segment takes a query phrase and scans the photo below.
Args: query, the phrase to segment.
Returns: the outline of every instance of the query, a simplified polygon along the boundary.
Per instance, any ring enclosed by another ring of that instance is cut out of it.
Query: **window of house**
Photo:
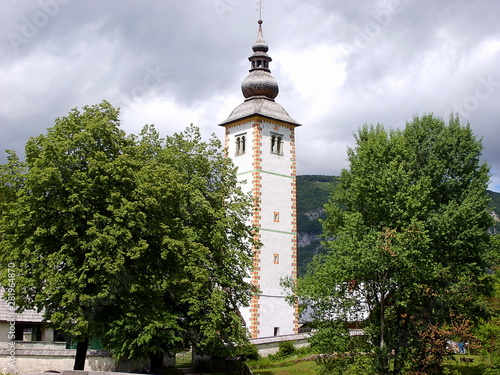
[[[240,134],[235,137],[236,146],[236,150],[235,154],[236,156],[244,154],[246,150],[246,134]]]
[[[274,212],[273,218],[274,216],[274,222],[279,222],[279,212]]]
[[[279,264],[279,254],[274,254],[274,264]]]
[[[278,336],[279,334],[279,327],[274,327],[274,336]]]
[[[275,133],[271,133],[271,153],[279,155],[283,155],[283,135]]]
[[[43,330],[41,324],[25,323],[16,323],[15,328],[15,341],[43,341],[43,334],[42,336]]]

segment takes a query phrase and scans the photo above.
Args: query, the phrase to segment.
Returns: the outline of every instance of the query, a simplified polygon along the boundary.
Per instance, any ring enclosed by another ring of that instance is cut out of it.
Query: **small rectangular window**
[[[279,212],[274,212],[273,218],[274,216],[274,222],[279,222]]]
[[[274,254],[274,264],[279,264],[279,254]]]
[[[278,336],[279,334],[279,327],[274,327],[274,336]]]

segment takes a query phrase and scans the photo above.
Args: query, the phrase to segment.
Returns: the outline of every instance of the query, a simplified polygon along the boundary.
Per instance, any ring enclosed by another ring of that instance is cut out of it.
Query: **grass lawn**
[[[296,363],[292,361],[288,361],[277,367],[259,369],[255,369],[251,368],[254,375],[317,375],[318,373],[317,367],[314,361],[307,361]]]
[[[443,367],[448,369],[457,371],[463,375],[479,375],[484,374],[485,366],[482,356],[468,356],[470,355],[462,356],[456,355],[451,358],[444,361]],[[466,363],[460,361],[460,357],[472,358],[474,362]]]
[[[289,360],[285,360],[275,363],[263,363],[255,362],[253,366],[251,362],[249,366],[254,374],[255,375],[318,375],[318,367],[314,361],[305,361],[299,362],[295,359],[291,359]],[[469,358],[473,358],[475,360],[470,363],[465,363],[460,361],[459,356],[456,356],[456,360],[452,359],[449,359],[444,362],[444,368],[456,371],[462,375],[480,375],[484,374],[485,367],[482,358],[479,356],[466,356]],[[498,373],[500,374],[500,369]]]

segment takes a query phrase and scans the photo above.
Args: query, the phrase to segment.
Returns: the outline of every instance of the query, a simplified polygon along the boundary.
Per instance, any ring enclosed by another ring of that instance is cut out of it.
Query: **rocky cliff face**
[[[319,241],[320,241],[320,236],[316,234],[304,232],[298,232],[298,246],[299,248],[307,246],[314,242]]]

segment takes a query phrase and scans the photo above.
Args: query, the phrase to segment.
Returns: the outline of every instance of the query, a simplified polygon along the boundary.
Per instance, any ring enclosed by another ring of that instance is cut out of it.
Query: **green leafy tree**
[[[173,354],[189,342],[199,354],[228,355],[234,353],[236,346],[247,343],[247,336],[238,312],[238,307],[247,303],[253,290],[246,279],[251,266],[251,228],[246,224],[251,206],[246,196],[242,195],[237,185],[236,170],[229,159],[222,154],[220,142],[214,137],[207,143],[202,142],[198,130],[191,126],[186,131],[167,138],[163,147],[153,133],[149,134],[140,142],[149,160],[147,168],[142,168],[138,176],[140,180],[137,199],[147,216],[142,236],[148,244],[148,249],[139,259],[137,279],[133,284],[134,292],[124,296],[120,302],[125,311],[111,325],[105,336],[105,340],[118,356],[141,357],[151,354],[152,363],[159,363],[164,354]]]
[[[4,187],[16,188],[16,195],[10,199],[4,210],[1,223],[3,238],[0,245],[2,261],[16,264],[16,304],[21,310],[33,308],[44,312],[44,316],[56,328],[71,334],[78,342],[75,369],[83,369],[88,339],[95,334],[98,318],[104,308],[112,303],[113,295],[120,292],[120,262],[130,249],[123,243],[127,230],[116,225],[121,212],[116,204],[128,190],[129,186],[125,177],[119,173],[116,164],[126,149],[134,145],[119,128],[118,112],[105,102],[98,106],[86,107],[82,113],[75,109],[66,117],[57,119],[55,126],[48,130],[47,134],[30,139],[26,145],[26,160],[20,168],[17,159],[12,156],[3,170],[16,171],[20,173],[3,174]]]
[[[454,317],[477,319],[483,311],[481,301],[476,297],[484,292],[484,278],[487,259],[486,252],[489,236],[487,230],[491,224],[486,193],[489,169],[480,159],[482,147],[468,125],[462,126],[457,117],[451,116],[448,124],[432,115],[414,118],[403,130],[386,131],[381,125],[362,127],[356,136],[356,146],[348,151],[350,169],[343,171],[329,201],[325,206],[326,218],[323,222],[325,245],[330,252],[314,260],[297,286],[298,295],[310,306],[321,331],[325,326],[360,322],[372,345],[374,373],[401,373],[412,370],[430,373],[439,372],[440,361],[411,362],[428,351],[422,335],[429,327],[450,325]],[[338,346],[330,348],[331,352],[342,351],[352,338],[346,337]],[[424,369],[422,363],[433,363]],[[393,371],[389,366],[392,357]]]
[[[224,156],[219,142],[213,139],[208,143],[202,142],[198,130],[194,126],[163,141],[150,125],[138,137],[125,135],[119,128],[119,112],[106,102],[97,105],[73,110],[68,116],[58,119],[46,134],[29,140],[26,146],[26,161],[22,164],[13,155],[2,169],[2,188],[8,192],[1,219],[2,240],[0,244],[2,261],[16,264],[16,303],[20,310],[33,308],[41,311],[54,328],[69,333],[78,343],[74,369],[83,369],[88,341],[94,337],[100,338],[121,357],[151,357],[156,371],[162,355],[174,352],[184,338],[203,349],[217,349],[244,340],[245,336],[236,312],[238,306],[247,303],[252,287],[244,280],[251,266],[251,228],[246,223],[250,204],[237,185],[234,165]],[[8,276],[1,274],[3,283]]]

